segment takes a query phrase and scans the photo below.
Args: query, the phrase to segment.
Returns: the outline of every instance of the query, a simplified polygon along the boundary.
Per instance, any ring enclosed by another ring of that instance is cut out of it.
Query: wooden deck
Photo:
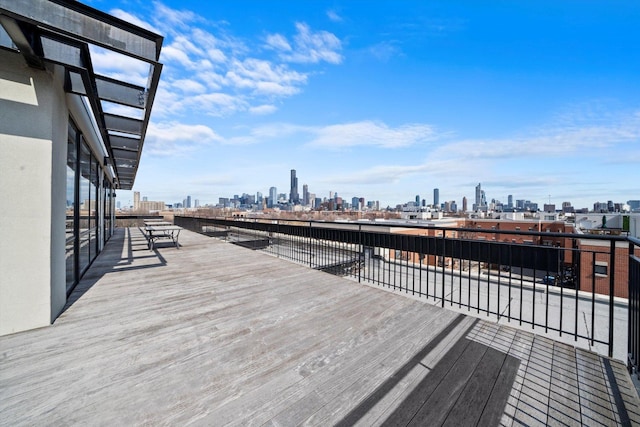
[[[263,425],[268,426],[325,425],[640,425],[640,402],[622,363],[533,334],[469,317],[370,287],[186,231],[181,234],[179,250],[161,241],[152,252],[138,229],[119,229],[77,288],[67,308],[52,327],[0,337],[0,425]]]

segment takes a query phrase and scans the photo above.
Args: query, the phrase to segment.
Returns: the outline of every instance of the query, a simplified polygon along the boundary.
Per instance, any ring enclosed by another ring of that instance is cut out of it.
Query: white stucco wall
[[[68,113],[59,73],[28,68],[20,55],[0,50],[0,201],[0,301],[0,335],[47,325],[58,315],[66,300],[65,286],[64,239],[64,228],[66,177],[66,138]]]

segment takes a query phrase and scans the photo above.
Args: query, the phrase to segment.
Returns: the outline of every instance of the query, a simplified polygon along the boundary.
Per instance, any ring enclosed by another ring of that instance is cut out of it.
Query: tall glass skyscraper
[[[273,206],[277,204],[277,188],[275,187],[270,187],[269,192],[268,205],[267,203],[268,208],[273,208]]]
[[[296,176],[296,170],[292,168],[291,173],[291,182],[290,195],[289,200],[290,198],[290,203],[295,204],[299,204],[300,200],[298,190],[298,180]]]

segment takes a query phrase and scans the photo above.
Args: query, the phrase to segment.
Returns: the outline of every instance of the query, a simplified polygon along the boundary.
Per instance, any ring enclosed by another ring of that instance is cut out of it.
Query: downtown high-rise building
[[[133,207],[134,211],[138,211],[140,208],[140,192],[135,191],[133,195]]]
[[[305,184],[303,186],[303,200],[302,204],[305,206],[308,206],[309,204],[309,197],[308,186],[309,185]]]
[[[475,211],[480,210],[486,210],[487,206],[486,197],[485,193],[481,188],[481,183],[479,183],[475,188],[475,202],[473,206],[473,210]]]
[[[272,208],[276,205],[278,200],[277,195],[277,188],[275,187],[270,187],[269,192],[267,207]]]
[[[296,176],[296,170],[292,168],[291,173],[291,177],[289,201],[293,204],[300,204],[300,200],[298,190],[298,180]]]
[[[351,206],[353,210],[360,210],[360,198],[356,197],[353,197],[352,200],[352,206]]]
[[[438,208],[440,203],[439,202],[439,190],[438,188],[434,188],[433,193],[433,203],[434,207]]]

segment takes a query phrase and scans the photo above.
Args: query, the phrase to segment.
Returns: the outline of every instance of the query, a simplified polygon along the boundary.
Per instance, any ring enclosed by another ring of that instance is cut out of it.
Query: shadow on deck
[[[181,234],[181,250],[168,246],[149,251],[139,229],[118,229],[70,298],[69,305],[53,326],[0,338],[0,425],[64,424],[106,424],[311,425],[627,425],[640,424],[640,402],[622,363],[531,333],[449,311],[186,231]]]

